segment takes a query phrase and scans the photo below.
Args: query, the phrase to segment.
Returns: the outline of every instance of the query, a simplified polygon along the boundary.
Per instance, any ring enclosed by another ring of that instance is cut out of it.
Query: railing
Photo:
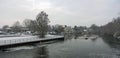
[[[33,37],[29,38],[31,37],[27,37],[23,38],[25,37],[19,38],[20,37],[14,38],[16,37],[10,37],[13,38],[15,39],[4,40],[0,40],[0,46],[7,45],[17,44],[22,43],[30,42],[37,41],[48,40],[52,39],[50,40],[58,38],[62,38],[64,36],[56,36],[54,37],[48,37],[50,38],[46,37],[48,38],[43,38]],[[2,39],[1,37],[0,39]],[[5,39],[5,38],[4,37],[4,39]]]

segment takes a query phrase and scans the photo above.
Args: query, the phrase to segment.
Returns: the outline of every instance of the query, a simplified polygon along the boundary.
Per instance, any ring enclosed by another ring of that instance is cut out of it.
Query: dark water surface
[[[107,42],[100,37],[99,37],[96,39],[86,39],[78,37],[71,36],[67,36],[65,40],[63,41],[53,42],[50,44],[46,44],[38,43],[34,45],[29,45],[17,47],[6,49],[9,51],[0,51],[0,58],[120,58],[119,55],[120,57],[120,49],[119,47],[120,45],[117,44],[113,45],[115,44],[111,44]]]

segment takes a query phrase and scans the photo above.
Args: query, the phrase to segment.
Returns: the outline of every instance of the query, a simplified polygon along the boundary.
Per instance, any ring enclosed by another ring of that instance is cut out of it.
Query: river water
[[[99,37],[95,39],[89,39],[89,38],[87,39],[79,37],[75,37],[70,35],[66,37],[64,41],[57,41],[47,42],[43,44],[44,43],[37,43],[33,45],[27,45],[16,47],[8,48],[7,51],[0,51],[0,58],[120,58],[120,47],[119,49],[120,45],[118,44],[111,44],[105,41],[105,39],[104,41],[102,37]]]

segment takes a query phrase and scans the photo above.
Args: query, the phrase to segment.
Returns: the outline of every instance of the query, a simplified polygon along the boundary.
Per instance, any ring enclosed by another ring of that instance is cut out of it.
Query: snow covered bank
[[[0,46],[9,45],[17,44],[31,42],[40,41],[44,41],[51,40],[59,38],[59,39],[63,39],[65,37],[61,36],[49,35],[47,35],[46,38],[40,38],[37,36],[31,36],[17,37],[8,37],[0,38]]]

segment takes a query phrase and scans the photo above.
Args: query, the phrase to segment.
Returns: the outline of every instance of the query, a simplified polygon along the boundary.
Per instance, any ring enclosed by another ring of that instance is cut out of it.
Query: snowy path
[[[0,38],[0,46],[8,45],[17,44],[30,42],[37,41],[45,40],[49,40],[52,39],[50,40],[57,38],[63,38],[63,36],[59,36],[51,35],[47,35],[46,38],[38,38],[37,36],[33,36],[19,37],[5,37],[7,38],[3,37],[5,38]]]

